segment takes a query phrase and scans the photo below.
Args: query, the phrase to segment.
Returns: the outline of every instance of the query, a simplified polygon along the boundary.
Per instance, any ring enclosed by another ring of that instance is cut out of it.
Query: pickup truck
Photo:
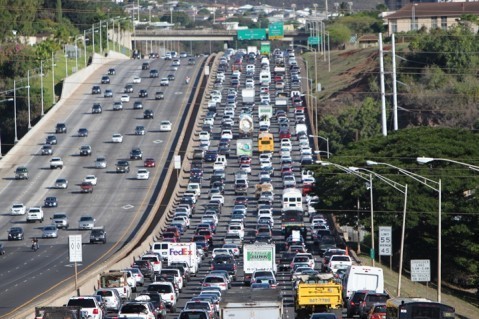
[[[80,188],[82,193],[93,193],[93,184],[90,182],[85,182],[85,181],[80,184]]]
[[[211,269],[212,270],[223,270],[227,271],[230,277],[234,281],[236,281],[236,277],[237,267],[235,259],[232,256],[228,255],[218,255],[212,260]]]
[[[50,161],[50,169],[55,169],[59,168],[62,169],[64,164],[62,159],[59,157],[52,157]]]

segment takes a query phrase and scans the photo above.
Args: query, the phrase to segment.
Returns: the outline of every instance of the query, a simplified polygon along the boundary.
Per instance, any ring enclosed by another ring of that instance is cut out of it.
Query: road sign
[[[72,262],[82,262],[82,236],[80,235],[69,235],[69,261]]]
[[[379,255],[382,256],[392,256],[392,227],[390,226],[380,226],[379,229]]]
[[[310,45],[320,45],[321,43],[321,37],[308,37],[307,44]]]
[[[174,158],[174,168],[177,169],[181,169],[181,156],[179,155],[175,155]]]
[[[237,33],[238,40],[266,40],[266,29],[247,29],[243,30],[238,30]]]
[[[268,34],[269,39],[280,39],[284,38],[284,26],[283,22],[274,22],[269,25],[269,36]]]
[[[430,260],[410,260],[411,270],[411,281],[424,282],[428,282],[431,280],[430,277],[431,268],[430,265]]]
[[[260,53],[263,55],[269,55],[270,53],[270,42],[268,41],[266,42],[261,42],[260,45]]]

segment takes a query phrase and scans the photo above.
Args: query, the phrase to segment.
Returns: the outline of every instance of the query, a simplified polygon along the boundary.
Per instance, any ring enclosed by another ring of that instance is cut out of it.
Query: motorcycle
[[[34,242],[34,244],[33,242],[31,248],[33,251],[37,251],[39,248],[39,247],[38,243]]]

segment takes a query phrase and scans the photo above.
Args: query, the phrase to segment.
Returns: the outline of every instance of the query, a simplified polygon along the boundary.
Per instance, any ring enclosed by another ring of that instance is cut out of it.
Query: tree
[[[340,23],[334,23],[328,27],[328,29],[330,36],[330,41],[332,46],[344,45],[344,44],[350,40],[352,33],[350,29],[347,26]]]

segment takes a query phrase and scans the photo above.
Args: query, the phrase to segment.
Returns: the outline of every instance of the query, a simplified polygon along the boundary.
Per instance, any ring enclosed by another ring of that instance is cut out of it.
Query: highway
[[[171,70],[171,61],[150,60],[151,69],[159,69],[159,78],[149,78],[149,70],[141,70],[142,60],[129,60],[105,65],[84,81],[78,90],[72,94],[67,103],[48,120],[39,123],[38,132],[22,149],[14,149],[18,156],[14,162],[2,164],[10,169],[0,171],[0,202],[2,209],[0,217],[1,240],[7,253],[0,257],[0,318],[11,318],[16,308],[25,303],[36,304],[41,296],[50,293],[66,284],[73,285],[73,267],[68,258],[68,235],[82,234],[83,244],[83,261],[78,268],[80,272],[99,264],[111,257],[137,230],[138,224],[149,210],[150,200],[164,166],[171,164],[166,159],[172,148],[176,146],[173,140],[181,118],[185,113],[185,108],[193,83],[186,85],[184,79],[188,76],[194,79],[201,65],[201,57],[195,65],[186,65],[186,59],[182,59],[182,64],[176,72]],[[27,207],[42,206],[46,196],[57,196],[58,208],[43,208],[46,217],[43,223],[26,224],[26,216],[10,216],[11,203],[24,203]],[[143,159],[150,156],[156,160],[157,167],[148,169],[150,173],[150,180],[136,180],[136,170],[144,165],[142,160],[130,161],[130,174],[119,174],[115,173],[115,163],[121,159],[129,159],[130,150],[138,146],[143,152]],[[66,212],[69,218],[70,229],[60,231],[57,239],[39,239],[40,249],[36,252],[30,251],[31,237],[41,237],[43,226],[50,224],[50,217],[57,212]],[[107,232],[107,244],[89,244],[89,231],[78,231],[78,219],[84,215],[91,215],[96,219],[95,226],[104,226]],[[63,169],[52,170],[48,167],[51,156],[42,156],[40,150],[47,135],[57,135],[58,144],[53,146],[53,156],[60,156],[64,162]],[[124,103],[124,111],[113,111],[113,101],[119,101],[125,85],[132,82],[134,76],[141,76],[141,83],[135,84],[130,101]],[[92,194],[80,193],[79,185],[87,174],[95,174],[99,181]],[[7,230],[14,226],[24,227],[25,239],[21,241],[7,241]],[[29,180],[14,180],[14,169],[20,165],[28,166]],[[173,132],[159,132],[160,120],[170,120],[173,124]],[[69,180],[69,189],[53,189],[56,178],[65,178]],[[97,156],[106,156],[108,165],[106,169],[96,169],[94,163]],[[177,76],[168,87],[159,87],[160,79],[171,73]],[[116,69],[116,75],[110,75],[111,84],[100,84],[101,77],[112,67]],[[87,144],[92,147],[92,156],[79,156],[79,146]],[[59,122],[67,123],[67,134],[55,134],[55,125]],[[91,114],[92,103],[101,103],[104,111],[100,114]],[[123,143],[111,143],[112,133],[120,133],[124,136]],[[154,111],[154,119],[143,119],[144,108]],[[101,85],[102,95],[91,95],[92,85]],[[135,135],[136,125],[143,125],[146,131],[145,135]],[[108,88],[114,91],[114,98],[103,98],[103,91]],[[165,99],[157,102],[154,98],[156,91],[164,91]],[[81,128],[88,128],[88,137],[79,137],[76,132]],[[138,98],[139,89],[148,89],[149,98]],[[132,109],[136,100],[143,101],[143,109]]]

